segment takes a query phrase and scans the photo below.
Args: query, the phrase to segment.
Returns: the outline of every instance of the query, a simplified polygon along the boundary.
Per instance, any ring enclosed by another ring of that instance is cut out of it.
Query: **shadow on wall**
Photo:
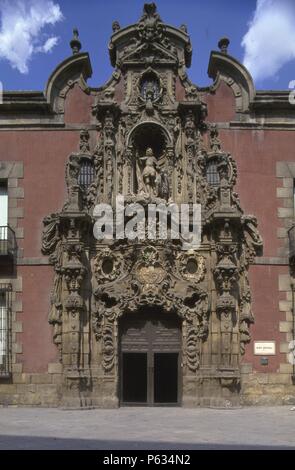
[[[77,439],[70,439],[46,437],[28,436],[16,436],[0,435],[0,450],[135,450],[224,450],[288,450],[295,449],[295,443],[293,447],[289,446],[275,446],[235,445],[227,445],[216,443],[205,444],[203,443],[193,443],[167,442],[162,441],[152,442],[124,441],[120,441]]]

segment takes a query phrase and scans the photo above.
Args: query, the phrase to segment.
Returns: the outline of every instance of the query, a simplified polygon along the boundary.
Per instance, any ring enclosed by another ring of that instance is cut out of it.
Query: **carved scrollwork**
[[[215,268],[214,273],[215,278],[217,286],[220,292],[230,292],[233,288],[238,279],[238,268],[236,262],[236,247],[233,245],[217,245],[217,251],[219,258],[219,260]]]
[[[191,372],[195,373],[199,366],[199,357],[200,353],[199,340],[199,329],[191,322],[186,324],[186,352],[187,364],[188,368]]]
[[[195,166],[196,150],[196,126],[193,113],[190,109],[185,117],[184,132],[186,138],[184,148],[185,146],[185,150],[187,157],[187,175],[188,197],[188,201],[193,201],[195,187],[194,189]]]
[[[263,242],[257,228],[257,218],[251,215],[247,215],[242,217],[242,221],[244,233],[245,252],[247,260],[249,263],[253,262],[254,258],[262,252]]]
[[[196,372],[200,365],[201,346],[203,341],[205,341],[208,335],[209,327],[209,313],[208,296],[206,292],[200,290],[194,293],[195,300],[197,299],[193,308],[191,308],[185,312],[185,321],[183,325],[184,330],[185,344],[184,350],[186,363],[189,370],[194,373]]]
[[[135,248],[132,249],[133,253],[129,253],[129,259],[134,259],[135,263],[130,263],[124,275],[116,280],[109,279],[106,283],[102,282],[101,267],[97,279],[97,287],[94,292],[95,298],[95,313],[93,323],[97,339],[101,338],[105,345],[103,350],[105,355],[103,361],[104,369],[107,374],[110,370],[109,365],[114,364],[111,343],[112,337],[110,324],[105,322],[113,322],[126,312],[137,311],[140,307],[148,305],[160,306],[167,312],[176,312],[182,319],[186,321],[188,337],[188,346],[185,346],[185,355],[188,354],[187,363],[190,370],[196,370],[199,365],[200,346],[208,333],[208,294],[197,286],[204,274],[203,257],[194,255],[193,259],[199,261],[199,271],[192,284],[188,284],[182,291],[176,284],[184,282],[180,278],[176,278],[168,271],[171,260],[165,259],[166,253],[168,256],[172,253],[164,247],[146,246],[139,251]],[[106,249],[99,258],[98,266],[101,266],[101,262],[105,255],[110,256],[110,252]],[[193,335],[197,335],[198,341],[194,344]],[[118,253],[113,252],[114,259],[118,259]],[[104,325],[109,325],[104,333]],[[187,262],[190,258],[191,255],[187,257]],[[105,333],[106,339],[102,338]]]
[[[62,260],[63,252],[61,242],[59,241],[54,255],[50,256],[54,257],[54,266],[55,274],[54,279],[53,286],[50,298],[50,309],[48,318],[49,324],[53,325],[53,341],[58,348],[61,356],[62,350],[62,312],[63,308],[62,299],[62,276],[63,272],[62,267]]]
[[[107,201],[110,202],[112,201],[113,189],[113,183],[114,185],[113,176],[114,157],[115,147],[115,133],[114,116],[109,109],[108,111],[107,109],[104,121],[104,152],[105,158],[106,180],[106,191]]]
[[[59,223],[60,219],[58,214],[53,214],[44,219],[44,227],[42,239],[42,253],[49,256],[49,260],[54,266],[55,273],[53,285],[50,298],[50,307],[48,319],[49,323],[53,326],[53,342],[58,347],[60,355],[62,352],[62,311],[63,307],[62,302],[62,260],[63,252],[59,227]]]
[[[114,333],[115,326],[114,322],[106,321],[102,327],[102,339],[103,343],[102,348],[103,368],[105,371],[107,373],[112,371],[115,365],[116,356],[115,351],[116,353]]]
[[[157,8],[154,2],[150,4],[144,4],[144,11],[138,25],[138,29],[139,35],[142,41],[145,42],[161,41],[163,34],[164,26],[161,19],[159,14],[157,12]]]
[[[178,65],[179,59],[177,54],[176,41],[172,41],[170,37],[166,33],[166,27],[159,16],[155,3],[145,4],[143,14],[135,29],[136,33],[118,52],[112,39],[109,46],[112,63],[122,68],[127,64],[136,64],[141,63],[147,66],[156,63],[166,63]],[[191,56],[191,51],[187,47],[184,52],[188,63]]]
[[[221,150],[221,141],[220,141],[218,129],[216,124],[211,124],[209,127],[209,135],[210,147],[211,151],[215,153],[219,153]]]
[[[59,214],[53,214],[44,218],[44,227],[42,237],[42,253],[45,255],[52,255],[56,249],[57,245],[61,238],[59,231]]]
[[[236,321],[237,300],[234,295],[236,294],[236,287],[239,277],[239,271],[236,258],[236,246],[227,244],[218,244],[217,246],[218,262],[214,270],[214,275],[218,294],[216,304],[216,312],[220,322],[220,338],[221,348],[222,366],[231,366],[232,346],[233,348],[232,340],[233,328]]]
[[[84,303],[82,298],[80,294],[80,290],[83,279],[86,273],[86,269],[81,262],[81,255],[83,251],[81,244],[77,243],[68,243],[66,247],[67,259],[64,265],[62,270],[69,294],[65,302],[65,308],[69,311],[71,311],[73,316],[79,313],[84,307]]]

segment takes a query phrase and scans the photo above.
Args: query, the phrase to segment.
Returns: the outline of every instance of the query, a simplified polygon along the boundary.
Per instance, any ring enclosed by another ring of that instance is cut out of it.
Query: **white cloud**
[[[58,41],[58,37],[45,37],[44,28],[49,25],[53,26],[64,18],[59,5],[50,0],[0,0],[1,27],[0,32],[0,58],[8,60],[13,68],[17,69],[23,74],[28,73],[28,65],[30,60],[34,54],[40,52],[47,53],[51,51]]]
[[[54,47],[58,44],[59,38],[57,37],[51,37],[41,46],[36,48],[36,52],[42,52],[47,53],[52,51],[53,47]]]
[[[252,20],[249,25],[249,28],[242,41],[242,45],[245,49],[245,51],[243,63],[252,75],[253,79],[257,81],[276,76],[279,70],[287,63],[295,58],[295,0],[257,0],[256,9]]]

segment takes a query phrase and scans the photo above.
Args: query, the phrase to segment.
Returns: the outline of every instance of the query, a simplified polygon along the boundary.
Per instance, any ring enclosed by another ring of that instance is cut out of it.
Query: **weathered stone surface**
[[[293,370],[293,368],[292,364],[288,363],[284,364],[280,364],[280,373],[285,374],[291,374]]]
[[[293,188],[294,181],[293,178],[284,178],[283,182],[283,186],[286,188]]]
[[[285,333],[290,332],[292,329],[292,322],[288,322],[286,321],[284,322],[280,322],[279,327],[280,332]]]
[[[276,173],[277,177],[282,178],[289,178],[293,176],[291,172],[290,171],[289,165],[288,165],[284,162],[278,162],[276,165]]]
[[[277,197],[280,198],[293,198],[293,188],[291,187],[284,187],[282,188],[277,188]]]
[[[52,376],[49,374],[45,374],[32,374],[31,379],[31,383],[34,384],[48,384],[52,383]],[[45,389],[46,391],[46,386]]]
[[[63,370],[62,364],[60,363],[52,363],[48,364],[48,373],[51,374],[61,374]]]
[[[279,276],[279,290],[282,291],[287,291],[291,289],[291,282],[290,275],[288,274],[282,274],[280,275]]]
[[[279,310],[283,312],[290,311],[291,311],[292,305],[293,304],[289,301],[283,300],[279,302]]]
[[[281,218],[289,218],[293,217],[294,213],[294,209],[293,208],[279,207],[278,210],[278,217]]]

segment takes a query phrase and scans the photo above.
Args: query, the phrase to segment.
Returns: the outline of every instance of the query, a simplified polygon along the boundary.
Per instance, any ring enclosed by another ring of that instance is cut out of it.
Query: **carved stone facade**
[[[137,24],[123,29],[115,22],[109,48],[112,65],[116,68],[111,80],[96,92],[92,115],[97,130],[94,143],[87,130],[81,130],[79,150],[69,156],[66,171],[67,198],[61,212],[50,215],[44,221],[42,254],[48,255],[55,271],[49,317],[62,366],[62,405],[67,406],[117,406],[120,402],[120,324],[122,318],[148,308],[159,308],[168,316],[176,313],[180,317],[182,337],[181,356],[182,405],[234,406],[239,404],[242,357],[250,340],[250,325],[255,321],[251,306],[251,290],[248,277],[249,266],[261,252],[262,240],[258,232],[256,217],[243,214],[235,188],[237,169],[234,158],[222,148],[217,126],[206,120],[207,108],[198,90],[188,79],[186,69],[190,64],[192,49],[186,28],[177,29],[164,24],[153,3],[145,5],[143,15]],[[114,207],[118,195],[124,196],[125,203],[140,203],[147,212],[148,204],[160,203],[165,207],[172,203],[200,204],[202,209],[202,242],[199,249],[183,250],[182,240],[96,240],[93,234],[95,204],[108,203]],[[183,100],[177,99],[176,82],[183,88]],[[122,99],[116,99],[116,85],[122,84]]]

